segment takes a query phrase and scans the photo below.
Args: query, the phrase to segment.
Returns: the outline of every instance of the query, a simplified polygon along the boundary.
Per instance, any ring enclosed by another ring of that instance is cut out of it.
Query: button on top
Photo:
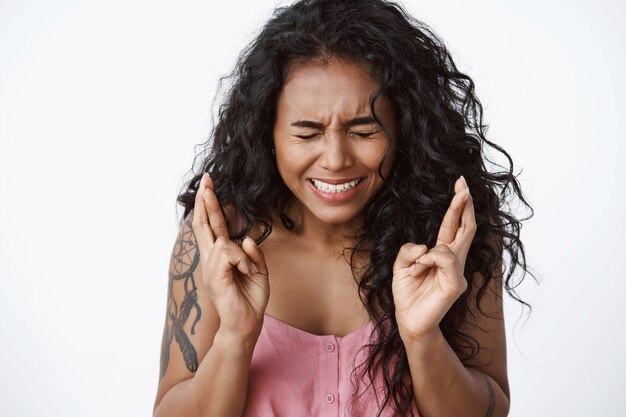
[[[335,344],[331,343],[332,342],[328,342],[326,343],[325,344],[325,348],[328,353],[331,353],[335,351]]]
[[[335,396],[332,394],[328,393],[325,395],[325,399],[326,403],[331,404],[335,401]]]

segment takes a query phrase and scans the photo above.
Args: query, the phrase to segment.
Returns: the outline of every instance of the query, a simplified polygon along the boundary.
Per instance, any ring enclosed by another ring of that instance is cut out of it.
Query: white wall
[[[214,7],[207,1],[87,0],[0,0],[0,416],[149,416],[158,378],[158,356],[165,306],[168,258],[176,232],[175,198],[194,156],[194,145],[207,139],[212,101],[218,77],[230,69],[239,50],[270,14],[275,1],[222,2]],[[626,177],[622,157],[626,152],[624,127],[626,56],[624,52],[626,5],[618,1],[547,1],[505,2],[448,0],[436,2],[406,1],[407,9],[432,26],[447,42],[461,68],[473,77],[485,107],[490,136],[511,153],[536,215],[522,230],[529,260],[543,283],[538,287],[529,280],[519,291],[535,308],[529,319],[519,319],[519,308],[507,299],[510,384],[513,398],[511,417],[546,416],[626,416],[626,401],[623,396],[626,342],[622,323],[626,310],[621,298],[626,289],[621,260],[624,252]]]

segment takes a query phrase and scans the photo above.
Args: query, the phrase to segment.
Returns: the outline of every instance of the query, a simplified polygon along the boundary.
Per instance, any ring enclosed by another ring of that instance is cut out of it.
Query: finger
[[[203,192],[206,205],[206,210],[208,217],[209,224],[215,238],[222,237],[228,238],[229,236],[225,220],[218,200],[214,192],[214,188],[213,182],[209,175],[205,174],[203,177],[203,181],[204,187]]]
[[[220,237],[215,240],[214,248],[211,252],[211,257],[214,257],[215,261],[211,260],[212,265],[216,265],[214,271],[219,275],[227,275],[234,267],[242,273],[249,275],[253,273],[253,272],[250,266],[251,264],[247,255],[240,247],[233,242],[223,237]]]
[[[195,202],[193,211],[192,228],[200,250],[210,249],[214,241],[214,237],[209,224],[206,209],[205,201],[199,188],[195,198]]]
[[[416,259],[409,271],[409,275],[414,276],[418,276],[423,273],[429,268],[438,266],[437,261],[442,262],[439,258],[443,252],[443,256],[447,256],[451,251],[449,247],[445,244],[442,244],[426,252]],[[430,256],[426,257],[427,253]]]
[[[458,229],[462,211],[465,203],[469,195],[469,190],[459,178],[455,184],[455,194],[443,219],[438,234],[436,245],[443,244],[449,244],[453,243]]]
[[[442,271],[442,275],[445,279],[441,283],[451,290],[455,296],[455,300],[467,287],[467,282],[459,266],[458,260],[453,251],[445,244],[436,247],[432,249],[417,260],[415,264],[425,267],[436,267],[438,271]]]
[[[411,267],[408,272],[410,276],[416,277],[424,273],[427,269],[431,268],[431,266],[425,263],[422,263],[418,262],[421,257],[415,261]]]
[[[405,243],[400,249],[397,256],[393,266],[393,273],[400,269],[406,268],[412,266],[417,258],[423,255],[427,251],[427,247],[424,245],[420,245],[413,243]]]
[[[241,247],[246,254],[250,259],[253,266],[259,273],[268,278],[268,271],[263,252],[260,249],[253,239],[247,236],[246,237],[243,242]]]
[[[455,182],[455,193],[457,193],[467,188],[469,188],[465,179],[463,175],[461,175]]]
[[[458,268],[457,259],[453,251],[446,245],[442,244],[437,246],[426,253],[416,260],[416,264],[422,265],[424,267],[436,267],[444,271],[452,271]]]
[[[470,194],[464,206],[459,227],[454,242],[454,246],[453,250],[461,262],[461,265],[464,265],[471,245],[477,229],[473,199]]]

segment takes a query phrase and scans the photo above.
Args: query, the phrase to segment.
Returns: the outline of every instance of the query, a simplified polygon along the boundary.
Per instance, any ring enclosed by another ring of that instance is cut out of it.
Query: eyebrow
[[[359,125],[364,125],[377,123],[375,119],[370,116],[365,117],[360,117],[354,118],[348,121],[343,126],[348,127]],[[308,120],[300,120],[295,122],[291,123],[291,126],[297,127],[318,129],[322,130],[325,126],[321,123]]]

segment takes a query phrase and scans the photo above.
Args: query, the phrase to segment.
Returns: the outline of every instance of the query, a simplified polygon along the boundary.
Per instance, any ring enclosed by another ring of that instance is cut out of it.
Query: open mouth
[[[314,187],[318,190],[324,193],[343,193],[355,188],[362,180],[362,177],[354,180],[339,184],[330,184],[314,178],[308,179]]]

